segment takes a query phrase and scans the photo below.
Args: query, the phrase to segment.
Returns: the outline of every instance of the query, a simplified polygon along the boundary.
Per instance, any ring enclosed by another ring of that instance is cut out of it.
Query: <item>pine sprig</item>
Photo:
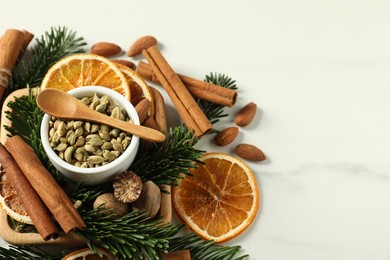
[[[159,253],[168,251],[169,247],[169,238],[177,233],[178,227],[171,225],[162,225],[162,220],[149,218],[144,212],[134,211],[120,218],[113,218],[113,215],[108,215],[100,214],[97,208],[82,213],[85,222],[87,226],[86,230],[77,231],[81,238],[85,240],[90,248],[98,253],[97,246],[105,248],[120,259],[160,259]]]
[[[204,151],[196,149],[194,146],[199,140],[196,136],[191,133],[183,124],[174,128],[171,128],[167,137],[167,141],[161,146],[156,146],[150,150],[140,151],[134,164],[129,168],[132,170],[144,180],[142,181],[151,180],[159,185],[165,184],[174,186],[178,186],[178,180],[183,178],[181,174],[191,175],[189,169],[196,167],[195,162],[202,163],[197,160],[201,157]]]
[[[95,199],[100,195],[104,193],[109,192],[113,189],[111,184],[102,184],[98,186],[95,186],[92,188],[80,182],[74,184],[72,190],[68,193],[71,193],[69,195],[73,200],[80,201],[83,205],[86,204],[92,204]]]
[[[52,27],[50,31],[45,32],[41,37],[36,39],[36,43],[30,50],[30,52],[26,52],[22,57],[18,64],[14,69],[12,75],[8,88],[11,91],[21,88],[24,88],[28,85],[33,87],[40,85],[43,78],[51,66],[62,58],[69,54],[86,52],[81,46],[87,45],[83,37],[78,37],[74,31],[69,30],[65,27]]]
[[[220,105],[198,98],[196,98],[196,100],[200,108],[202,109],[206,116],[212,124],[219,122],[219,119],[227,116],[229,114],[225,114],[223,110],[224,110],[224,106]],[[221,86],[227,88],[235,90],[237,89],[235,80],[234,80],[223,74],[211,73],[208,75],[206,75],[205,80],[206,81],[213,84]]]

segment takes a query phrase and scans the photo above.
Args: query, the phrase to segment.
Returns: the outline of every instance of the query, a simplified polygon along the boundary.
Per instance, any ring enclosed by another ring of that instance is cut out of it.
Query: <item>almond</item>
[[[260,149],[253,145],[247,144],[239,144],[235,149],[235,153],[242,158],[252,161],[262,161],[266,159],[266,157],[262,151]]]
[[[238,127],[229,127],[220,132],[215,136],[214,141],[217,145],[222,146],[228,145],[228,144],[232,143],[237,136],[238,134]]]
[[[149,100],[145,98],[143,98],[140,102],[139,101],[135,107],[136,112],[137,111],[139,117],[140,123],[141,125],[144,122],[147,117],[147,116],[150,106]]]
[[[250,102],[239,111],[234,119],[235,124],[242,127],[248,126],[252,121],[256,113],[257,107],[256,103]]]
[[[117,45],[113,43],[107,42],[98,42],[91,47],[91,53],[94,54],[102,56],[107,57],[113,56],[120,53],[121,52],[121,48]]]
[[[142,53],[142,50],[146,49],[152,46],[157,44],[157,40],[155,37],[151,36],[147,35],[149,36],[145,36],[141,37],[134,42],[129,49],[127,53],[127,56],[132,57],[136,56]]]
[[[116,63],[118,63],[128,67],[134,70],[136,69],[136,64],[135,64],[132,62],[127,60],[119,59],[112,59],[114,60],[110,60]]]
[[[154,118],[155,117],[150,116],[148,117],[144,120],[144,121],[142,125],[153,129],[158,130],[158,127],[156,122]]]

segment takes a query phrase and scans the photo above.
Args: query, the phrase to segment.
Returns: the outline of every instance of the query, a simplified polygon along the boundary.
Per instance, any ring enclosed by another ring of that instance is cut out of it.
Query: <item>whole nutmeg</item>
[[[136,200],[140,196],[142,189],[143,185],[142,180],[138,175],[131,171],[126,171],[114,177],[113,185],[114,191],[114,196],[120,201],[124,203],[130,203]]]
[[[153,217],[157,214],[160,208],[161,202],[161,192],[159,186],[157,186],[154,182],[150,181],[147,181],[143,184],[143,188],[140,197],[135,201],[131,204],[132,208],[132,210],[141,210],[145,211],[148,215],[148,216]]]
[[[126,215],[130,210],[130,206],[126,203],[120,202],[120,201],[116,199],[113,193],[105,193],[99,196],[98,196],[94,202],[93,207],[95,209],[99,208],[99,212],[110,214],[114,214],[118,217],[120,217]]]
[[[228,144],[232,143],[237,136],[238,134],[238,127],[229,127],[220,132],[215,136],[214,141],[217,145],[222,146],[228,145]]]

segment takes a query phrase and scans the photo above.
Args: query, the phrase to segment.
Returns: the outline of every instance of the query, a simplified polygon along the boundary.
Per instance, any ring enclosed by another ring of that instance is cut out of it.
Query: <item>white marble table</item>
[[[386,260],[390,258],[389,240],[390,234],[390,37],[390,2],[377,0],[369,1],[342,0],[338,1],[279,0],[275,1],[195,1],[191,3],[180,1],[114,1],[102,3],[70,0],[60,6],[54,1],[1,1],[0,32],[10,27],[26,29],[39,35],[52,26],[65,25],[83,35],[90,45],[98,41],[114,41],[125,49],[139,36],[149,34],[156,36],[162,44],[164,54],[176,71],[202,79],[208,72],[222,72],[234,78],[239,88],[239,98],[236,107],[226,111],[233,114],[250,100],[259,106],[256,120],[249,128],[241,129],[235,144],[242,142],[255,144],[267,154],[269,160],[259,163],[248,163],[255,173],[261,189],[262,202],[261,209],[254,224],[243,235],[229,243],[242,246],[251,259],[327,260],[364,259]],[[210,151],[224,151],[230,153],[233,146],[223,149],[210,144],[211,135],[202,141],[202,146]],[[217,125],[220,129],[231,124],[231,116]],[[7,245],[1,240],[0,246]]]

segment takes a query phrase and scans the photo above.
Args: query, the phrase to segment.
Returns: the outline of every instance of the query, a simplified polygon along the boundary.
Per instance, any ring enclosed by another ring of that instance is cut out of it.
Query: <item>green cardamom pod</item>
[[[54,149],[60,152],[65,151],[68,146],[66,143],[61,143],[56,147]]]
[[[75,147],[71,146],[69,146],[64,152],[64,160],[69,163],[73,162],[72,161],[73,153],[75,149]]]
[[[83,146],[85,143],[85,138],[83,136],[79,136],[78,138],[77,136],[77,139],[74,145],[77,147]]]
[[[101,156],[97,155],[92,155],[88,157],[87,157],[86,161],[88,162],[86,163],[96,164],[94,165],[98,164],[101,164],[104,160],[105,159]]]

